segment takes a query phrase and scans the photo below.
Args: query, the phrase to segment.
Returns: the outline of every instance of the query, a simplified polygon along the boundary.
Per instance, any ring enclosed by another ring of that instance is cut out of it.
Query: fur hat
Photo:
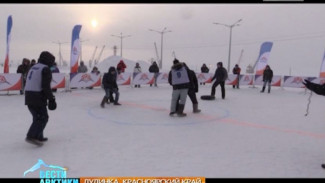
[[[51,53],[47,51],[43,51],[40,55],[39,60],[38,58],[38,62],[46,65],[50,67],[53,66],[54,62],[55,62],[55,58]]]
[[[173,61],[173,64],[175,64],[179,63],[179,60],[175,58]]]

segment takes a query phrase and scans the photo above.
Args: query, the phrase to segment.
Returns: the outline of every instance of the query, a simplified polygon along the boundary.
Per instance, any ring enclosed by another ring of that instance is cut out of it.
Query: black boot
[[[260,92],[263,93],[265,89],[265,88],[264,86]]]
[[[201,111],[202,110],[198,109],[198,104],[193,104],[193,113],[200,113]]]
[[[183,113],[185,105],[183,104],[179,104],[178,107],[177,112],[177,116],[181,117],[185,117],[186,115],[186,113]]]
[[[269,88],[268,88],[268,92],[269,94],[271,89]]]
[[[103,109],[105,106],[105,102],[107,101],[107,97],[105,95],[105,98],[104,96],[100,105]]]
[[[110,101],[108,97],[106,97],[106,101],[105,102],[106,104],[110,104]]]
[[[110,103],[114,103],[115,99],[114,101],[113,93],[111,91],[109,99],[110,101]]]
[[[321,167],[325,169],[325,164],[320,165],[323,166]]]

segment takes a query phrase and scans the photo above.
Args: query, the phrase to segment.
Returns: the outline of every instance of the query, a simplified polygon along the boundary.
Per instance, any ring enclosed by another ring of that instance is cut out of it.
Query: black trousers
[[[190,99],[192,102],[192,104],[198,104],[198,103],[195,91],[191,90],[189,90],[188,93],[188,95]]]
[[[47,108],[46,106],[34,106],[28,105],[28,108],[33,117],[33,121],[28,131],[27,136],[28,137],[38,139],[42,139],[43,137],[43,132],[47,123],[49,118]]]
[[[215,81],[212,86],[211,96],[215,96],[215,92],[217,91],[215,91],[217,86],[220,84],[221,88],[222,97],[224,100],[225,96],[225,81],[220,81],[222,82],[218,81]]]

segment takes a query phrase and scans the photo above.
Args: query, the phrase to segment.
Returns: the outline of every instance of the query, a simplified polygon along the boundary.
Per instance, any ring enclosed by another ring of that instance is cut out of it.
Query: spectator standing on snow
[[[201,73],[209,73],[209,69],[204,62],[203,65],[201,67]],[[205,82],[200,82],[200,85],[203,85],[201,84],[205,85]]]
[[[233,85],[233,89],[234,88],[236,87],[238,89],[239,89],[239,85],[240,75],[241,69],[238,65],[237,63],[233,69],[233,74],[237,75],[237,85]]]
[[[92,74],[96,74],[96,75],[100,74],[100,72],[96,66],[94,66],[91,72]]]
[[[127,66],[126,65],[123,60],[120,60],[119,63],[118,62],[116,69],[117,67],[117,72],[118,74],[123,73],[124,73]]]
[[[214,75],[211,80],[212,82],[215,78],[216,81],[213,83],[211,92],[211,96],[215,97],[215,88],[220,84],[221,87],[222,99],[225,99],[225,81],[227,80],[228,76],[227,70],[224,68],[222,62],[218,62],[217,64],[217,68]]]
[[[270,67],[271,66],[267,65],[263,73],[263,83],[264,81],[263,87],[261,91],[261,93],[263,93],[267,84],[268,84],[268,93],[270,93],[271,89],[271,84],[273,76],[273,72]]]
[[[18,74],[19,72],[22,76],[22,89],[20,90],[20,94],[23,95],[24,93],[24,88],[26,83],[26,79],[28,72],[30,68],[29,61],[29,59],[25,58],[23,58],[22,63],[22,64],[18,66],[17,71]]]
[[[152,73],[154,73],[154,86],[157,87],[157,78],[159,74],[159,68],[156,62],[155,60],[149,68],[149,72]],[[153,84],[150,84],[150,88],[152,85]]]
[[[36,60],[34,59],[32,59],[31,62],[30,67],[31,67],[36,64]]]
[[[44,137],[43,132],[48,121],[49,117],[47,109],[47,104],[49,110],[56,110],[56,104],[55,97],[52,92],[50,84],[52,80],[52,74],[50,68],[54,63],[55,57],[50,53],[46,51],[42,51],[38,60],[38,63],[33,66],[28,73],[26,82],[25,91],[25,104],[28,108],[33,117],[33,122],[30,127],[28,131],[27,136],[25,140],[30,143],[41,146],[48,138]]]
[[[80,64],[78,68],[78,73],[87,73],[88,69],[86,65],[85,66],[84,61],[80,61]]]
[[[142,72],[141,67],[138,62],[137,62],[134,68],[134,72],[133,70],[134,74],[134,77],[138,74]],[[140,84],[136,84],[135,87],[136,89],[137,87],[140,88]]]

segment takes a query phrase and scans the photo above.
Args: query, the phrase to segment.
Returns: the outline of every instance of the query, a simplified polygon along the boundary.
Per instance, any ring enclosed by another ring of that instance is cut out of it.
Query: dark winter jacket
[[[209,68],[205,65],[204,64],[201,68],[201,72],[204,73],[209,73]]]
[[[55,98],[53,94],[51,89],[52,73],[50,69],[50,67],[54,64],[55,58],[51,53],[47,52],[42,52],[39,59],[38,60],[38,64],[36,64],[30,69],[28,73],[26,83],[26,87],[30,81],[32,85],[34,82],[35,84],[35,78],[32,77],[33,75],[34,70],[37,70],[38,68],[42,68],[41,75],[41,91],[30,91],[27,89],[25,89],[25,105],[38,106],[46,106],[47,104],[47,100],[52,100]],[[42,66],[41,64],[45,65],[45,67],[40,67]]]
[[[220,68],[219,66],[216,70],[214,75],[211,80],[212,82],[215,78],[216,80],[216,82],[225,82],[227,80],[228,76],[227,70],[223,67],[221,66]]]
[[[190,78],[188,78],[189,80],[189,82],[187,83],[179,84],[173,85],[172,82],[172,71],[175,70],[175,71],[180,70],[183,68],[185,68],[187,72],[188,77],[190,75],[190,73],[189,69],[184,66],[183,63],[179,62],[175,64],[172,67],[170,73],[169,71],[169,75],[168,80],[169,84],[173,86],[173,90],[181,89],[185,89],[190,87],[190,82]]]
[[[149,72],[152,73],[159,73],[159,68],[157,64],[156,63],[155,61],[149,68]]]
[[[233,70],[233,74],[240,75],[241,69],[240,67],[234,67]]]
[[[193,70],[189,70],[189,74],[190,82],[189,91],[194,91],[196,94],[198,91],[198,81],[196,75],[196,74]]]
[[[19,65],[17,69],[17,73],[21,73],[24,79],[25,79],[27,75],[30,68],[30,67],[27,63],[28,61],[29,60],[24,58],[21,65]]]
[[[325,84],[320,85],[320,84],[313,83],[309,81],[305,80],[306,82],[307,83],[303,83],[309,90],[313,91],[317,94],[320,95],[324,95],[325,97]]]
[[[88,69],[86,65],[85,66],[83,61],[81,61],[79,66],[78,69],[78,73],[84,73],[88,72]]]
[[[118,86],[116,81],[117,79],[117,75],[116,71],[114,67],[110,67],[108,73],[105,73],[103,77],[102,82],[104,89],[118,89]]]
[[[267,81],[271,82],[273,77],[273,71],[270,69],[265,69],[263,73],[263,81]]]

